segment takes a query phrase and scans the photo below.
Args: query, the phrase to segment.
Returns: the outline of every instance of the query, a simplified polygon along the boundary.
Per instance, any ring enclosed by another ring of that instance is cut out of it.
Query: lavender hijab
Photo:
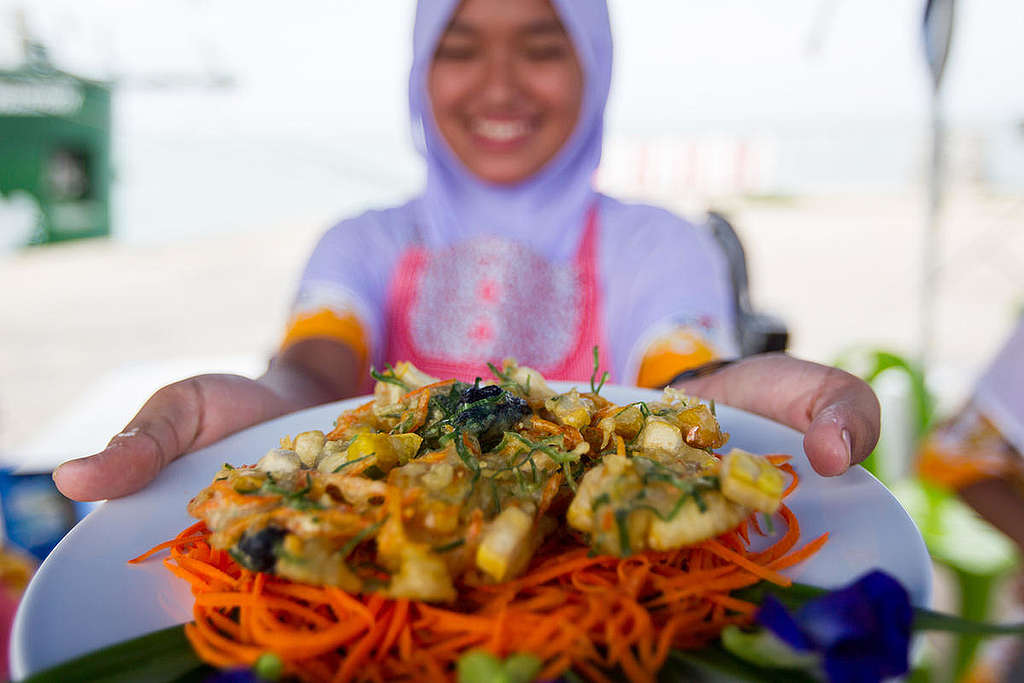
[[[415,206],[422,238],[428,247],[440,248],[479,235],[501,235],[525,242],[553,261],[565,261],[573,255],[586,212],[597,196],[591,182],[601,156],[604,110],[610,84],[612,63],[612,43],[609,17],[604,0],[551,0],[573,42],[584,74],[584,87],[579,119],[571,136],[556,156],[532,177],[512,186],[492,185],[477,179],[453,154],[436,127],[428,95],[427,81],[432,58],[440,37],[459,4],[458,0],[419,0],[416,13],[409,90],[410,110],[417,144],[428,165],[426,187]]]

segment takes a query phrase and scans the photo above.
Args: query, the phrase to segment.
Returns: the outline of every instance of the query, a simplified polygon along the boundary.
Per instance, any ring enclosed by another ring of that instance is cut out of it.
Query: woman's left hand
[[[743,359],[709,375],[679,382],[673,385],[695,396],[711,399],[773,419],[804,433],[804,449],[811,464],[818,473],[828,476],[839,475],[868,456],[877,443],[880,427],[880,406],[872,390],[864,381],[842,370],[794,358],[784,354],[764,354]]]

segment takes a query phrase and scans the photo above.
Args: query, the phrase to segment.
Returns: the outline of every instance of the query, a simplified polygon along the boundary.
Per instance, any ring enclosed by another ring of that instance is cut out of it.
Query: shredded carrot
[[[561,473],[556,473],[549,478],[542,491],[541,499],[538,503],[538,511],[536,515],[536,519],[542,518],[559,492],[564,478]]]
[[[424,392],[419,395],[418,403],[416,407],[416,417],[406,429],[409,432],[414,432],[422,426],[426,421],[429,411],[429,406],[430,392]]]
[[[795,471],[791,465],[787,463],[781,463],[776,466],[791,475],[791,482],[783,494],[784,499],[786,497],[794,491],[798,483],[799,479]]]
[[[733,563],[760,578],[782,586],[791,586],[791,580],[784,576],[768,568],[759,565],[742,555],[729,549],[717,540],[712,539],[704,542],[703,546],[715,554]]]
[[[336,423],[335,429],[324,437],[329,440],[338,438],[345,433],[346,429],[371,413],[375,401],[371,400],[352,410],[344,413],[339,417]]]
[[[671,649],[696,649],[713,641],[727,624],[749,624],[758,606],[731,595],[732,591],[764,580],[786,586],[791,581],[778,572],[813,555],[827,540],[826,534],[795,549],[800,537],[796,516],[783,504],[779,516],[787,529],[763,551],[750,551],[748,531],[761,533],[753,516],[742,527],[694,547],[662,552],[647,552],[624,558],[588,555],[588,549],[565,535],[547,540],[524,575],[497,585],[461,585],[459,601],[451,606],[388,599],[379,594],[351,595],[337,588],[299,584],[271,575],[250,572],[208,545],[208,532],[201,522],[132,561],[138,562],[161,550],[171,549],[165,564],[176,575],[189,582],[195,599],[193,623],[186,625],[186,635],[200,658],[217,667],[250,666],[265,651],[281,657],[287,674],[308,681],[452,681],[457,659],[468,650],[482,648],[500,656],[527,651],[542,660],[542,677],[555,678],[570,669],[591,681],[606,681],[618,674],[636,683],[654,682]]]
[[[419,395],[425,393],[429,395],[430,392],[436,389],[442,388],[446,386],[454,384],[456,380],[452,379],[446,379],[426,385],[417,389],[407,392],[403,398],[407,398]]]
[[[129,563],[134,564],[142,562],[159,551],[181,545],[190,541],[206,539],[211,534],[206,529],[204,522],[200,521],[187,528],[180,533],[173,539],[159,544],[142,554],[130,560]]]

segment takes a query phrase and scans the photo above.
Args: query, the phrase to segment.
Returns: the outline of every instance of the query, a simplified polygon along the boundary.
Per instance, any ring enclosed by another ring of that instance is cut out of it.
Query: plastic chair
[[[938,488],[915,477],[890,480],[884,474],[892,469],[883,466],[887,454],[881,444],[863,464],[893,492],[917,525],[933,560],[951,571],[958,587],[958,615],[972,620],[985,621],[991,616],[993,592],[999,581],[1021,563],[1015,547],[1007,537],[982,519],[953,493]],[[915,452],[934,422],[934,400],[927,387],[924,375],[915,364],[896,354],[884,351],[854,350],[843,355],[836,364],[851,370],[871,384],[886,372],[902,372],[907,376],[914,416]],[[961,680],[972,664],[981,640],[977,635],[961,634],[956,639],[952,673],[953,680]]]

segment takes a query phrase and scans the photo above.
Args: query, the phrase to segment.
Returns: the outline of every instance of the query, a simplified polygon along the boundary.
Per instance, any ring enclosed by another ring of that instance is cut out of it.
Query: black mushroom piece
[[[480,386],[478,384],[464,389],[453,423],[461,431],[476,435],[484,452],[489,450],[498,444],[506,431],[510,430],[521,419],[530,413],[530,408],[526,401],[520,397],[507,391],[496,385]]]
[[[276,551],[287,532],[282,527],[268,526],[256,531],[245,531],[233,549],[232,555],[237,562],[252,571],[261,572],[269,572],[276,564]]]

